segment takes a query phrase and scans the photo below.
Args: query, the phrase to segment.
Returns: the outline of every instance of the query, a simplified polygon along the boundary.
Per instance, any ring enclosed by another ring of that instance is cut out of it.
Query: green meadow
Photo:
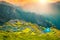
[[[15,22],[12,23],[8,22],[3,25],[5,26],[0,26],[0,40],[60,40],[60,30],[56,29],[55,27],[51,27],[50,30],[50,32],[43,32],[43,30],[47,28],[40,26],[39,26],[35,24],[33,24],[29,22],[17,21],[18,22],[13,23]],[[17,29],[16,30],[16,28],[17,28]]]

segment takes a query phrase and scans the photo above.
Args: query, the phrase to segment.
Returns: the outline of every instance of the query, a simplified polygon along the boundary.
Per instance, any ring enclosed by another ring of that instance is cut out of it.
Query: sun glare
[[[48,3],[47,0],[40,0],[38,1],[42,4],[44,4]]]

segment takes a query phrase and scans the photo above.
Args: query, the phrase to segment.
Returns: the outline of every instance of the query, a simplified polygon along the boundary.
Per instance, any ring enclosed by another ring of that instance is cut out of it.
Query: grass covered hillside
[[[48,29],[41,26],[39,26],[35,24],[29,23],[31,22],[27,22],[20,20],[12,20],[8,22],[7,22],[2,26],[0,26],[0,40],[60,40],[60,30],[59,30],[54,27],[52,27]]]

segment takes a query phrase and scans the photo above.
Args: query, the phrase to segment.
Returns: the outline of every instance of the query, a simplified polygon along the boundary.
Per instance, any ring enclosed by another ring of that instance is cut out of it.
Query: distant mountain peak
[[[60,1],[58,1],[52,4],[58,5],[56,4],[60,5]]]
[[[10,4],[8,2],[2,1],[1,0],[0,4]]]
[[[57,3],[60,3],[60,1],[57,1]]]
[[[14,5],[5,1],[1,1],[0,4],[1,5],[3,5],[14,6]]]

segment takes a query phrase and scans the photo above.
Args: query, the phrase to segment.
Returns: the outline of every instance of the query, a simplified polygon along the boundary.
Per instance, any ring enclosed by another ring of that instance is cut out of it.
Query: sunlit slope
[[[33,24],[30,22],[26,22],[21,20],[15,19],[17,20],[11,20],[8,22],[7,22],[2,26],[0,26],[0,31],[13,32],[25,32],[26,33],[31,32],[35,32],[40,33],[40,30],[38,25],[37,24]]]
[[[22,31],[18,31],[14,32],[10,31],[11,32],[7,31],[8,32],[4,31],[1,31],[0,29],[0,40],[60,40],[60,30],[54,29],[56,28],[51,28],[51,32],[45,33],[41,32],[41,33],[29,31],[31,30],[28,28],[27,28]],[[27,31],[26,32],[26,30],[27,30]]]

